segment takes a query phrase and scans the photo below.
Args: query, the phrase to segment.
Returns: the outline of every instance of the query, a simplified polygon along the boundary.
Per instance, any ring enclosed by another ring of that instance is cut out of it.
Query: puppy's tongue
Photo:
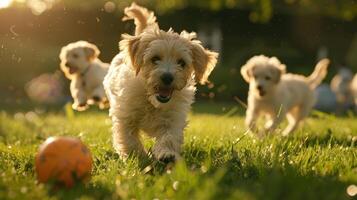
[[[71,73],[72,74],[77,72],[79,70],[75,67],[70,67],[69,69],[69,73]]]
[[[265,97],[266,92],[264,91],[259,91],[259,95],[263,97],[264,95]]]
[[[167,97],[171,96],[172,93],[172,89],[168,88],[163,88],[165,89],[160,89],[158,92],[159,95],[163,97]]]
[[[172,96],[173,89],[169,88],[160,88],[158,91],[157,95],[156,97],[158,101],[162,103],[167,103],[171,98],[171,94]]]

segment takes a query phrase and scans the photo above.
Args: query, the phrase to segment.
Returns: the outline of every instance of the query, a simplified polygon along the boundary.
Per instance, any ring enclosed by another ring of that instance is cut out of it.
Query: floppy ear
[[[217,62],[218,53],[214,52],[208,50],[203,48],[201,44],[198,40],[194,40],[190,42],[192,46],[191,48],[193,60],[193,65],[195,73],[195,80],[201,84],[206,84],[204,83],[208,82],[208,77],[214,68]]]
[[[250,82],[251,72],[251,68],[250,66],[252,65],[246,64],[242,66],[240,72],[244,80],[248,83]]]
[[[63,46],[65,47],[62,47],[59,55],[60,61],[60,66],[61,70],[68,79],[71,80],[73,79],[73,75],[71,75],[68,71],[67,67],[65,65],[66,61],[67,47],[68,46]]]
[[[100,52],[96,45],[90,44],[89,43],[85,45],[84,48],[85,53],[88,59],[88,60],[92,60],[98,57],[100,53]]]
[[[285,72],[285,67],[284,69],[279,67],[273,67],[272,70],[272,76],[273,74],[272,80],[276,83],[278,83],[280,81],[282,74],[286,73]],[[283,66],[285,66],[284,64]]]
[[[59,55],[60,60],[62,61],[66,59],[67,46],[63,46],[65,47],[62,47]]]
[[[141,37],[139,36],[133,36],[125,34],[123,34],[122,37],[123,38],[119,43],[120,50],[125,52],[130,57],[130,61],[136,73],[136,76],[139,72],[143,61],[143,56],[138,56],[145,50],[143,49],[145,48],[141,47],[140,42]]]
[[[282,64],[279,60],[279,59],[275,57],[271,57],[269,60],[269,64],[273,66],[272,75],[273,73],[273,80],[276,84],[277,83],[280,81],[281,75],[286,73],[286,65]]]
[[[194,40],[197,38],[197,34],[194,32],[181,31],[180,36],[186,39],[190,42],[191,46],[192,58],[192,62],[195,73],[195,81],[201,83],[199,84],[204,84],[208,82],[208,77],[214,68],[217,62],[218,54],[218,53],[205,49],[201,44],[201,42],[197,40]]]
[[[60,66],[63,72],[65,73],[66,77],[68,77],[69,78],[66,73],[66,68],[65,64],[67,60],[66,56],[67,52],[67,46],[63,46],[65,47],[62,47],[59,55],[60,61]]]

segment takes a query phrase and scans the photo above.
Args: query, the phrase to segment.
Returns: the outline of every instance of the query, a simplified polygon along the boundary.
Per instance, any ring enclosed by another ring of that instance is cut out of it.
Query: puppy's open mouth
[[[78,68],[76,67],[69,67],[69,73],[72,74],[76,73],[78,70]]]
[[[165,103],[169,102],[172,96],[173,90],[172,88],[159,88],[156,94],[156,99],[161,103]]]
[[[263,90],[257,90],[259,91],[259,95],[262,97],[266,95],[266,92]]]

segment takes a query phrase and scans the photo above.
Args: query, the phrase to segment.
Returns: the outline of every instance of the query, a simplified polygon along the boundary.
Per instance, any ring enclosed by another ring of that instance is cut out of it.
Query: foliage
[[[264,23],[269,21],[272,17],[274,13],[295,13],[324,15],[350,21],[356,17],[357,13],[357,4],[356,0],[328,0],[330,1],[322,0],[136,0],[136,2],[154,9],[159,12],[169,12],[190,7],[194,8],[205,9],[213,11],[218,11],[226,9],[231,9],[250,10],[250,21],[255,22]],[[79,7],[87,10],[101,8],[108,0],[89,1],[75,0],[27,0],[29,7],[38,8],[41,6],[30,6],[33,4],[44,2],[42,6],[60,2],[61,5],[73,7]],[[121,10],[132,2],[132,0],[112,0],[119,8]],[[24,3],[24,0],[13,0],[18,3]]]
[[[75,113],[67,118],[64,112],[55,112],[38,114],[3,112],[0,115],[0,199],[142,199],[300,199],[353,199],[346,194],[346,188],[357,181],[357,158],[356,139],[357,125],[354,118],[337,118],[333,116],[318,113],[314,118],[309,118],[302,128],[289,138],[283,138],[277,135],[258,140],[247,135],[237,105],[220,105],[209,103],[195,105],[190,118],[190,123],[187,129],[183,151],[184,162],[177,164],[172,170],[164,171],[154,164],[151,173],[147,173],[147,163],[140,163],[134,158],[124,162],[118,158],[111,144],[110,122],[106,113],[91,111],[84,113]],[[90,148],[94,161],[94,167],[92,179],[88,185],[81,185],[70,190],[51,190],[47,185],[37,184],[33,164],[36,151],[40,143],[51,135],[70,135],[80,137]],[[149,147],[154,143],[145,137],[145,146]]]

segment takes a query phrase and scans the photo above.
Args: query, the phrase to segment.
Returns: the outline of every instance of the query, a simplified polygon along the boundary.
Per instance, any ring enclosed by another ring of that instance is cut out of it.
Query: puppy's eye
[[[75,53],[71,55],[73,56],[72,57],[76,59],[80,56],[79,55]]]
[[[266,75],[265,80],[269,81],[270,79],[271,81],[271,77],[267,76]]]
[[[178,66],[179,64],[183,69],[186,65],[186,63],[183,59],[179,59],[177,62]]]
[[[154,64],[156,64],[158,63],[156,62],[161,60],[159,56],[155,56],[151,58],[151,62]]]

